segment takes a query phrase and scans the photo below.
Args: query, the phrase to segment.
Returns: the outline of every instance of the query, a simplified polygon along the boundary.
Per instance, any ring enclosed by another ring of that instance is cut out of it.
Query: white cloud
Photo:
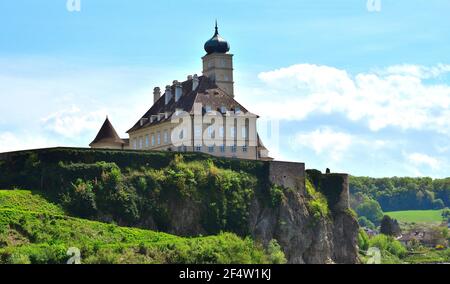
[[[413,153],[406,155],[407,160],[411,163],[416,166],[422,166],[424,165],[429,167],[433,169],[438,169],[440,165],[441,164],[439,160],[435,158],[425,154],[419,153]]]
[[[106,110],[99,110],[91,112],[82,112],[77,106],[72,106],[71,108],[58,111],[42,119],[42,122],[45,126],[45,128],[65,137],[69,138],[73,138],[87,131],[94,131],[99,129],[99,122],[106,118],[107,112]]]
[[[381,73],[400,75],[413,76],[418,78],[425,79],[435,78],[440,76],[446,73],[450,72],[450,65],[443,64],[439,64],[435,66],[430,67],[417,65],[407,64],[397,65],[391,66],[387,68],[383,71]]]
[[[302,132],[295,135],[294,141],[291,142],[295,148],[299,146],[312,149],[317,155],[325,155],[330,157],[334,161],[340,160],[344,152],[347,151],[352,144],[354,139],[352,135],[342,132],[338,132],[331,129],[327,127],[323,127],[315,130],[311,132]]]
[[[38,135],[32,135],[29,133],[22,133],[2,132],[0,135],[0,153],[5,152],[21,150],[28,149],[33,149],[57,146],[55,141],[52,141],[42,136]]]
[[[372,132],[388,127],[394,127],[405,129],[430,130],[441,133],[450,134],[450,85],[425,82],[425,78],[437,77],[450,71],[450,65],[439,65],[432,67],[427,67],[412,65],[405,65],[391,66],[380,72],[374,72],[360,73],[352,76],[343,70],[332,67],[307,64],[298,64],[289,67],[259,74],[259,78],[266,85],[261,88],[246,90],[242,98],[244,104],[252,105],[252,111],[276,118],[288,120],[302,120],[313,114],[324,114],[339,113],[344,115],[352,121],[365,121]]]

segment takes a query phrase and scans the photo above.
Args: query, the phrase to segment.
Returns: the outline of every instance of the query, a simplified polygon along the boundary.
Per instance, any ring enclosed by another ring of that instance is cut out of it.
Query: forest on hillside
[[[442,209],[450,206],[450,178],[440,179],[434,179],[427,177],[420,177],[416,178],[406,177],[378,178],[362,177],[358,177],[350,176],[350,190],[351,196],[350,205],[357,213],[360,218],[360,225],[370,225],[372,223],[378,226],[384,212],[410,210],[431,210]]]

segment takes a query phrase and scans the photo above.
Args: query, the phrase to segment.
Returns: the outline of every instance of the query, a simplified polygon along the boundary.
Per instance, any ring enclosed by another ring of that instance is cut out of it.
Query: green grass
[[[64,215],[64,211],[61,207],[46,200],[42,195],[38,193],[25,190],[0,190],[0,209],[10,209],[26,211],[37,212],[44,212],[55,215]]]
[[[385,214],[401,222],[412,223],[439,223],[443,221],[441,214],[443,210],[413,210],[409,211],[401,211],[385,212]]]
[[[41,195],[21,190],[8,191],[0,190],[0,263],[65,263],[69,257],[66,253],[69,247],[76,247],[80,249],[83,263],[279,263],[285,262],[284,255],[280,256],[280,251],[277,247],[266,250],[249,238],[243,239],[231,233],[222,233],[216,236],[185,238],[159,232],[134,228],[119,227],[115,225],[66,216],[58,206],[48,202]]]

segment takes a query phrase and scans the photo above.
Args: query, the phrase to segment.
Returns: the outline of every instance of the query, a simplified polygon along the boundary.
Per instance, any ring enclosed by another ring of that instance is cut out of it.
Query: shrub
[[[361,227],[366,227],[373,230],[376,229],[376,226],[368,219],[364,216],[358,218],[358,222]]]
[[[406,248],[397,240],[395,238],[381,234],[378,235],[373,237],[369,240],[369,246],[371,247],[375,247],[379,248],[382,252],[385,251],[389,252],[389,253],[401,258],[405,256],[407,252]]]
[[[330,211],[328,205],[327,199],[323,196],[323,194],[317,191],[314,187],[312,183],[309,179],[306,179],[306,191],[308,195],[309,198],[307,204],[310,213],[314,217],[315,221],[319,221],[321,219],[325,217],[329,217],[330,215]]]
[[[364,230],[360,228],[358,232],[358,246],[360,250],[367,251],[369,247],[369,238],[367,234]]]
[[[268,246],[267,251],[269,255],[269,262],[272,264],[283,264],[287,263],[287,261],[285,257],[285,255],[277,241],[274,239],[273,239],[269,242]]]

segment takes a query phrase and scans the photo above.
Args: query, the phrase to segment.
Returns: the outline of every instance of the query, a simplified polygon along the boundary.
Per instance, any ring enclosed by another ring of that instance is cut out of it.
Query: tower
[[[228,42],[220,36],[218,30],[217,22],[216,20],[215,33],[212,38],[205,43],[204,48],[207,53],[203,58],[202,56],[203,64],[203,75],[213,80],[217,85],[221,89],[233,97],[234,97],[233,65],[233,55],[228,53],[230,46]]]

